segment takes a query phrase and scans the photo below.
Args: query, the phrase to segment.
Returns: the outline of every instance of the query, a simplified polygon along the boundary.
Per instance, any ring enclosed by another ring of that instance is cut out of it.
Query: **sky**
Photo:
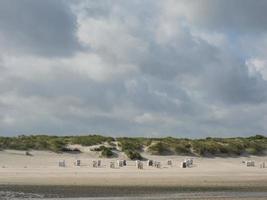
[[[24,134],[49,134],[58,135],[99,134],[112,136],[179,137],[197,138],[204,137],[222,137],[245,136],[260,134],[267,135],[267,0],[261,0],[197,0],[76,0],[0,0],[0,135],[9,136]]]

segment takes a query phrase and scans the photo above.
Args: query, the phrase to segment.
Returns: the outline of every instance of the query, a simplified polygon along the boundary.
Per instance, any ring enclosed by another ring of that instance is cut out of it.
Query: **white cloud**
[[[250,59],[246,61],[247,67],[248,65],[249,72],[252,76],[254,75],[261,74],[261,75],[267,82],[267,60],[265,60],[257,58],[252,58],[254,59]]]
[[[137,67],[134,65],[126,63],[127,64],[119,64],[115,65],[104,60],[103,59],[102,57],[97,54],[93,53],[80,53],[82,54],[77,54],[76,56],[69,59],[67,59],[61,60],[61,64],[75,73],[86,75],[91,79],[97,81],[108,81],[109,79],[113,79],[119,76],[123,76],[137,71]]]

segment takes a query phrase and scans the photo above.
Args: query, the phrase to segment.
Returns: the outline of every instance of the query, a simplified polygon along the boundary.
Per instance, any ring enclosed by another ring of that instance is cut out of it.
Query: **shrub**
[[[190,144],[180,143],[176,145],[175,148],[175,153],[179,155],[187,155],[191,154],[191,146]]]
[[[238,141],[232,141],[230,142],[229,142],[226,146],[229,155],[240,155],[245,152],[245,149],[244,144]]]
[[[252,140],[257,140],[266,139],[266,137],[262,135],[257,135],[253,136],[247,138],[249,139]]]
[[[124,152],[128,150],[135,151],[142,151],[143,146],[142,139],[134,138],[119,138],[121,139],[117,139],[119,140],[119,144],[121,147],[122,151],[124,151]]]
[[[102,158],[103,157],[107,157],[108,158],[113,156],[114,155],[112,151],[108,148],[104,148],[101,153]]]
[[[165,155],[170,154],[172,153],[168,145],[162,142],[157,142],[157,143],[150,146],[148,150],[153,154],[156,155]]]
[[[87,136],[74,136],[70,138],[72,144],[79,144],[83,146],[90,146],[100,144],[105,142],[109,142],[114,141],[114,138],[110,137],[106,137],[98,135],[89,135]]]
[[[102,145],[103,146],[97,147],[92,149],[92,151],[101,151],[105,149],[106,147]]]
[[[218,155],[220,152],[219,147],[218,149],[218,144],[215,142],[211,140],[198,140],[193,142],[193,148],[195,152],[196,153],[202,156]]]
[[[126,149],[125,153],[129,159],[134,160],[142,160],[143,159],[140,153],[135,151],[127,150]]]
[[[92,149],[94,151],[101,152],[101,156],[104,157],[111,157],[115,154],[112,152],[112,149],[114,149],[114,147],[111,148],[107,147],[106,147],[102,145],[102,146]]]
[[[80,150],[76,148],[72,149],[65,147],[64,146],[61,150],[63,152],[70,153],[74,153],[77,154],[82,152]]]

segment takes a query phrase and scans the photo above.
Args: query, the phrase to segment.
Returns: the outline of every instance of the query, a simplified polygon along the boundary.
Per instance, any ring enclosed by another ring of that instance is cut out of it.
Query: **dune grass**
[[[21,135],[22,136],[14,137],[0,137],[0,148],[3,149],[25,150],[49,150],[55,152],[61,152],[65,150],[67,145],[70,144],[79,144],[83,146],[90,146],[104,143],[105,142],[109,142],[114,140],[113,138],[96,135],[80,136],[57,136],[37,135],[33,135],[29,136]]]
[[[29,150],[47,150],[55,152],[63,152],[68,150],[67,146],[70,144],[78,144],[84,146],[89,146],[102,144],[103,148],[100,149],[102,157],[112,157],[113,152],[111,151],[115,149],[114,142],[117,141],[119,146],[119,150],[123,152],[131,159],[142,159],[141,153],[144,151],[157,155],[185,155],[208,156],[229,156],[252,155],[264,155],[267,151],[267,137],[260,135],[250,137],[222,138],[213,138],[209,137],[204,139],[192,139],[168,137],[164,138],[133,138],[127,137],[115,138],[98,135],[76,136],[59,136],[37,135],[28,136],[22,135],[15,137],[0,137],[0,149]],[[113,144],[112,148],[106,148],[103,144]]]

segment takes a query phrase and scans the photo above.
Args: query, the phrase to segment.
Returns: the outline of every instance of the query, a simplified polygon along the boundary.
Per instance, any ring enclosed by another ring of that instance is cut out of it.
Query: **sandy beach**
[[[118,158],[108,159],[101,159],[102,163],[101,167],[97,168],[92,167],[93,160],[99,159],[97,153],[88,151],[78,154],[67,154],[69,153],[57,154],[52,152],[38,151],[31,151],[31,156],[27,156],[24,151],[5,150],[0,152],[0,196],[4,199],[12,199],[24,197],[36,197],[40,198],[55,197],[71,198],[75,199],[79,198],[92,199],[149,199],[264,199],[267,195],[267,168],[259,168],[260,162],[267,161],[267,156],[259,157],[215,158],[207,158],[193,157],[194,161],[193,167],[184,169],[180,167],[180,163],[187,157],[181,156],[153,156],[146,154],[141,155],[149,159],[160,161],[162,165],[161,168],[148,167],[144,163],[144,169],[140,170],[135,165],[135,161],[131,161],[127,160],[127,166],[119,168],[117,165],[114,169],[110,168],[110,162],[126,158],[122,153],[118,153]],[[256,167],[247,167],[241,162],[244,160],[255,160]],[[65,159],[66,167],[59,167],[58,162]],[[81,160],[81,166],[75,166],[74,163],[77,159]],[[172,160],[172,166],[167,166],[167,160]]]
[[[65,185],[96,186],[176,186],[233,187],[249,187],[267,189],[267,168],[260,168],[259,163],[267,160],[267,156],[259,157],[215,158],[204,158],[194,157],[194,165],[190,168],[180,168],[180,163],[187,157],[179,156],[159,156],[143,155],[147,158],[159,161],[163,164],[160,169],[144,165],[144,170],[138,170],[135,165],[135,161],[127,161],[127,166],[113,169],[109,168],[109,163],[123,157],[123,155],[119,155],[119,158],[107,159],[101,159],[102,163],[101,168],[92,168],[92,160],[97,159],[95,154],[91,153],[71,154],[58,154],[50,152],[38,151],[31,152],[32,156],[26,156],[24,151],[15,151],[8,150],[0,152],[0,185],[10,184],[23,185]],[[241,162],[244,160],[255,160],[256,167],[247,167]],[[57,163],[61,160],[66,160],[66,167],[59,167]],[[81,159],[81,166],[75,166],[74,163],[76,159]],[[173,160],[173,166],[167,166],[167,160]]]

